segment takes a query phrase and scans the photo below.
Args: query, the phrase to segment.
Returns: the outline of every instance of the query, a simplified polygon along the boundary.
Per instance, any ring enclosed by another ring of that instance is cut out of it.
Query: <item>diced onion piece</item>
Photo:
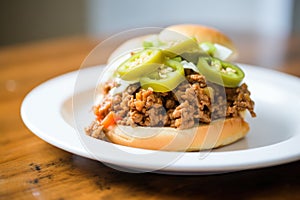
[[[225,60],[230,57],[233,52],[232,50],[224,46],[218,44],[214,44],[215,48],[216,46],[216,51],[215,51],[213,56],[222,60]]]
[[[127,81],[123,80],[120,78],[115,78],[115,82],[116,81],[118,85],[117,87],[113,87],[109,92],[109,95],[113,96],[114,95],[120,93],[121,93],[126,90],[127,87],[132,84],[139,82],[139,80],[133,81]]]
[[[182,64],[184,69],[191,69],[195,72],[200,73],[200,72],[196,65],[195,65],[191,62],[186,62],[188,61],[185,60],[181,61],[181,63]]]
[[[200,44],[200,48],[211,56],[212,56],[219,59],[224,60],[228,59],[231,55],[233,52],[232,50],[222,45],[218,44],[213,44],[208,42],[204,42]]]

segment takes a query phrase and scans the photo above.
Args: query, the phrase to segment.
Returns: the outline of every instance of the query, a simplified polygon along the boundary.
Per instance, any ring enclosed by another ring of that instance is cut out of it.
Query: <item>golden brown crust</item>
[[[184,35],[187,36],[196,38],[196,39],[198,43],[207,42],[216,43],[224,46],[232,50],[233,52],[231,59],[237,57],[237,50],[235,46],[231,40],[225,34],[214,28],[201,25],[191,24],[178,24],[180,25],[176,25],[170,26],[165,28],[162,32],[167,31],[174,31]]]
[[[156,127],[144,127],[116,126],[116,128],[106,133],[107,138],[112,142],[118,144],[131,147],[155,150],[176,151],[195,151],[215,148],[230,144],[244,137],[249,132],[249,124],[243,120],[243,118],[238,117],[236,118],[231,118],[224,120],[219,120],[214,122],[209,125],[202,125],[191,129],[179,130],[174,128],[162,127],[154,128]]]

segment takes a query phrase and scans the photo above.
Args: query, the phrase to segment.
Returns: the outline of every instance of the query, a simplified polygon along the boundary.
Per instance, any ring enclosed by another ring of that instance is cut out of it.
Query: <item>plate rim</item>
[[[55,84],[62,83],[68,88],[75,85],[75,81],[79,71],[79,69],[56,77],[44,82],[31,90],[24,98],[21,105],[21,117],[24,123],[32,133],[39,137],[43,140],[59,148],[78,155],[95,160],[95,159],[83,146],[77,133],[72,142],[68,141],[60,141],[55,140],[55,135],[54,137],[46,133],[33,123],[29,108],[33,101],[42,90],[49,89],[49,86],[55,87]],[[159,170],[161,173],[193,173],[214,172],[225,171],[225,172],[242,170],[273,166],[290,162],[300,159],[300,151],[295,150],[287,156],[286,153],[275,159],[261,160],[258,162],[245,162],[238,165],[223,164],[223,165],[202,165],[185,165],[185,159],[190,156],[194,157],[200,152],[189,152],[183,153],[183,156],[177,161]],[[290,141],[295,141],[296,137],[300,142],[300,135],[298,135],[290,138],[284,141],[263,147],[260,147],[251,149],[222,152],[210,152],[210,158],[223,154],[232,155],[239,153],[254,151],[255,152],[265,148],[269,149],[275,148],[282,143],[290,143]],[[283,76],[294,82],[300,83],[300,78],[278,71],[271,69],[258,67],[253,65],[243,64],[239,64],[244,68],[251,68],[251,70],[262,70],[266,73],[276,74],[278,76]],[[142,164],[137,166],[136,163],[121,163],[117,160],[107,158],[98,161],[119,165],[125,167],[141,169],[148,168]],[[68,131],[68,134],[73,134],[77,131],[62,119],[64,123],[60,122],[63,127],[63,131]],[[80,70],[85,70],[90,71],[102,69],[107,65],[100,65],[98,66],[91,66]],[[59,96],[58,103],[60,99],[62,103],[68,96],[72,96],[73,94],[67,93],[63,96]],[[116,145],[122,148],[136,149],[135,148]],[[153,150],[135,149],[138,151],[147,151],[151,152]],[[72,144],[76,146],[68,146],[68,142]],[[161,152],[165,154],[177,152]],[[99,141],[100,143],[105,141]]]

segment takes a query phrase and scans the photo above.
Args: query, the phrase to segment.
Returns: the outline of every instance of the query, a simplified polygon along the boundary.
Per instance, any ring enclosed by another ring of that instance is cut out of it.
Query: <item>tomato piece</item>
[[[114,113],[113,112],[109,112],[101,122],[101,126],[102,124],[104,128],[108,128],[115,125],[116,123],[116,118]]]
[[[216,58],[208,57],[200,57],[198,61],[198,62],[197,66],[200,72],[200,73],[204,75],[208,81],[222,85],[226,87],[235,87],[239,86],[245,75],[242,69],[237,66],[238,65],[230,64],[232,63],[222,61]]]
[[[146,49],[134,54],[117,68],[117,73],[120,77],[121,79],[129,81],[138,80],[142,75],[150,73],[154,71],[158,68],[163,64],[164,58],[162,51],[158,49]]]
[[[175,60],[169,59],[168,59],[163,67],[152,73],[146,76],[143,76],[140,80],[141,86],[143,89],[147,89],[150,87],[156,92],[166,92],[171,91],[177,87],[181,82],[185,80],[184,71],[183,65],[179,62]]]

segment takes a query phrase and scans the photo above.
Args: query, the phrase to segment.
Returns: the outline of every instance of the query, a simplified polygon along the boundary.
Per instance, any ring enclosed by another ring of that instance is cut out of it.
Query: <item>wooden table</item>
[[[48,79],[64,73],[78,69],[83,60],[94,47],[98,44],[99,40],[82,37],[59,39],[7,47],[0,49],[0,80],[1,86],[0,97],[0,199],[128,199],[220,199],[267,199],[300,199],[300,161],[274,167],[224,174],[204,176],[170,176],[151,173],[133,174],[117,171],[106,166],[99,162],[77,156],[55,147],[41,140],[25,127],[19,115],[21,102],[25,95],[33,88]],[[286,39],[278,40],[271,37],[256,37],[238,34],[233,37],[240,51],[239,62],[266,66],[295,75],[300,77],[300,36],[291,36]],[[107,56],[112,49],[108,49],[97,61],[91,61],[91,65],[101,63],[105,63]]]

